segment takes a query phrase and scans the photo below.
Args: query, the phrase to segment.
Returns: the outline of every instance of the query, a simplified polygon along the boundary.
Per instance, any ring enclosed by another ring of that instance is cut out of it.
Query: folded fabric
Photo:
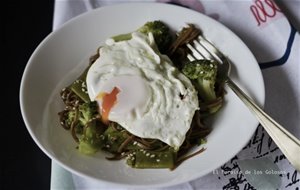
[[[300,99],[298,98],[300,94],[299,75],[300,77],[300,36],[296,29],[289,21],[274,1],[270,0],[247,0],[243,1],[223,0],[214,1],[196,0],[146,0],[138,2],[151,2],[170,3],[190,8],[207,15],[222,23],[238,35],[245,43],[253,53],[261,67],[265,83],[266,93],[266,97],[265,110],[287,129],[300,139],[299,116]],[[300,175],[289,163],[281,152],[261,126],[259,126],[248,144],[234,157],[218,169],[203,177],[193,181],[177,186],[162,189],[297,189],[300,185]],[[137,2],[133,0],[129,1],[121,0],[87,0],[83,1],[71,0],[56,0],[55,5],[53,28],[55,30],[68,20],[82,13],[89,11],[98,7],[119,3]],[[51,189],[125,189],[118,187],[114,187],[94,181],[86,179],[70,173],[53,162],[51,184]],[[292,5],[294,10],[300,10],[300,3],[295,1]],[[300,15],[297,20],[300,21]]]

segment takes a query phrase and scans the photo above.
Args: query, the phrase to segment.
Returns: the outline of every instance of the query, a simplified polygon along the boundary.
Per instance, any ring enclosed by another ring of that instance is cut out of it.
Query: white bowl
[[[207,139],[206,150],[201,154],[186,161],[173,171],[166,169],[133,169],[127,166],[124,161],[106,161],[104,153],[100,152],[93,156],[82,155],[75,149],[76,145],[69,132],[60,127],[57,113],[64,108],[59,96],[59,91],[73,81],[86,66],[85,60],[109,37],[114,35],[133,31],[148,21],[155,20],[161,20],[165,22],[174,30],[178,30],[188,23],[194,23],[202,29],[204,35],[217,45],[234,63],[234,70],[232,77],[240,86],[245,88],[252,98],[263,106],[264,100],[264,85],[261,73],[255,58],[246,46],[235,34],[218,22],[206,16],[194,11],[174,5],[149,3],[131,3],[99,8],[79,16],[66,23],[58,30],[51,33],[36,49],[28,62],[22,78],[20,94],[20,104],[23,117],[28,130],[33,139],[46,154],[66,169],[81,176],[98,180],[105,183],[138,187],[160,187],[179,184],[198,178],[216,169],[238,153],[246,144],[259,124],[242,103],[229,89],[225,99],[226,102],[223,109],[216,116],[213,123],[214,129]]]

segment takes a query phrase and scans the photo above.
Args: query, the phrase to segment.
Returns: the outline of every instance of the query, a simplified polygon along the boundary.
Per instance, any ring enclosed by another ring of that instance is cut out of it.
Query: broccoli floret
[[[90,122],[88,126],[86,127],[85,128],[82,135],[79,140],[79,144],[78,149],[81,153],[88,154],[93,154],[99,150],[104,146],[105,142],[104,132],[106,128],[106,126],[102,123],[100,121],[92,120],[94,121]]]
[[[84,126],[86,125],[86,123],[98,114],[97,109],[97,103],[95,102],[86,102],[88,103],[84,103],[79,106],[79,120],[81,125]]]
[[[138,29],[138,31],[145,34],[152,33],[154,37],[154,39],[159,50],[162,53],[166,52],[166,51],[169,47],[172,41],[172,36],[169,28],[166,24],[161,21],[151,21],[146,23],[142,26],[142,27]]]
[[[148,35],[148,33],[152,33],[156,44],[158,48],[161,53],[165,53],[168,49],[171,43],[173,38],[171,33],[169,27],[161,21],[157,20],[155,21],[150,21],[144,24],[143,26],[136,30],[137,31]],[[115,41],[117,41],[130,40],[132,36],[131,37],[131,33],[127,33],[129,34],[123,34],[112,37]]]
[[[105,138],[104,140],[103,135],[103,134],[106,128],[106,126],[98,120],[94,119],[98,113],[97,108],[97,103],[95,102],[87,102],[89,103],[84,103],[79,106],[79,119],[80,125],[84,126],[83,134],[81,136],[79,140],[79,144],[78,148],[81,153],[88,154],[92,154],[103,147]]]
[[[75,130],[77,134],[82,134],[82,131],[85,126],[86,126],[87,122],[93,118],[98,114],[97,110],[97,106],[96,102],[87,102],[89,103],[84,103],[79,106],[77,111],[75,108],[64,112],[64,124],[66,128],[70,128],[73,122],[75,121]]]
[[[182,71],[187,77],[193,81],[194,85],[198,91],[200,97],[206,102],[210,102],[216,99],[215,86],[217,74],[217,62],[212,61],[208,60],[198,60],[187,63],[183,68]]]

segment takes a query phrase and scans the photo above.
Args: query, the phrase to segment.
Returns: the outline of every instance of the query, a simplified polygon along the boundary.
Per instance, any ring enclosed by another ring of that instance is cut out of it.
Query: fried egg
[[[100,56],[89,69],[86,80],[88,93],[91,100],[98,102],[103,122],[113,121],[119,124],[128,131],[134,135],[143,138],[158,139],[176,149],[180,147],[184,140],[186,134],[190,127],[194,113],[199,107],[197,92],[189,79],[182,74],[173,64],[169,58],[158,51],[152,34],[146,35],[138,32],[134,32],[130,40],[116,42],[111,39],[107,40],[105,45],[99,49]]]

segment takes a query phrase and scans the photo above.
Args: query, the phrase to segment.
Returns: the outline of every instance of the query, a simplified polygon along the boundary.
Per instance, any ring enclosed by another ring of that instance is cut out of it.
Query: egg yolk
[[[102,103],[100,111],[102,120],[103,123],[108,124],[108,118],[111,108],[116,104],[117,100],[117,95],[120,91],[120,89],[116,87],[114,87],[112,91],[109,93],[103,92],[105,93],[101,93],[96,97],[100,99],[102,98]]]

